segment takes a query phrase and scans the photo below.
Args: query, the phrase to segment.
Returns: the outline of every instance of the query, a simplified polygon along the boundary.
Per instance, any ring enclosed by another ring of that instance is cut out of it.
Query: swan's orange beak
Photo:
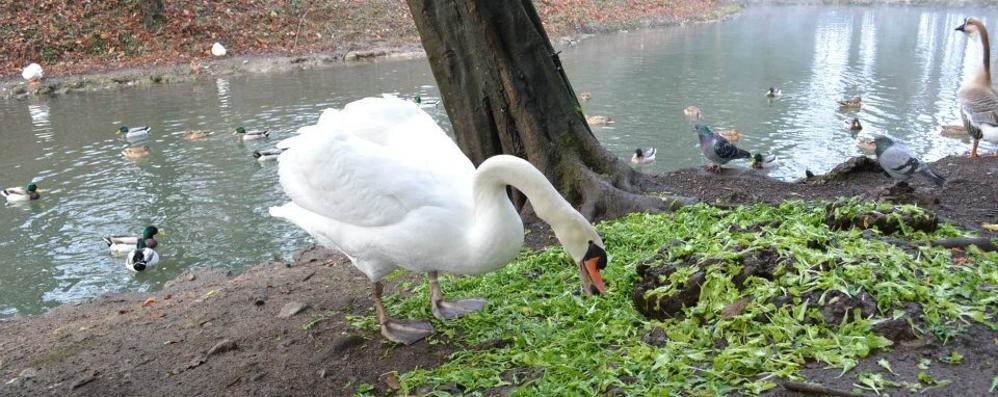
[[[586,292],[589,294],[595,293],[601,295],[606,293],[606,288],[604,282],[600,273],[598,264],[601,258],[595,257],[589,259],[584,262],[584,279],[588,279],[590,281],[593,288]]]

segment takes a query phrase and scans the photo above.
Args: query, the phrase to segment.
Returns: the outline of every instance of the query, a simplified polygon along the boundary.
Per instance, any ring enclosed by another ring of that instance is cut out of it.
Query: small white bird
[[[26,81],[31,82],[37,81],[43,78],[43,69],[39,64],[35,63],[31,63],[22,70],[22,76]]]
[[[212,45],[211,49],[211,53],[213,56],[220,57],[225,56],[227,52],[224,46],[218,42],[216,42]]]
[[[632,156],[631,163],[638,164],[644,164],[649,163],[655,160],[655,156],[657,151],[655,148],[637,148]]]

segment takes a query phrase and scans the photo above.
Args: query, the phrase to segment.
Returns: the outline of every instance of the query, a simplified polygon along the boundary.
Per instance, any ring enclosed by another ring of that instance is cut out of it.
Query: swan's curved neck
[[[512,186],[521,191],[530,201],[536,214],[544,221],[549,224],[561,240],[561,231],[579,222],[588,223],[557,191],[550,183],[545,176],[528,162],[515,156],[499,155],[490,158],[483,162],[476,171],[473,184],[473,192],[475,203],[475,213],[471,236],[474,255],[484,255],[479,260],[488,261],[491,256],[505,257],[498,252],[515,244],[516,248],[511,255],[515,256],[523,242],[523,228],[522,221],[509,199],[507,194],[506,185]]]

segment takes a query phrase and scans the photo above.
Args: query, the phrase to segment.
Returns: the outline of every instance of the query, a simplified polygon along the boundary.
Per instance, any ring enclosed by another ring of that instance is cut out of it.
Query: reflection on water
[[[449,130],[443,107],[430,104],[440,99],[424,59],[270,75],[235,76],[182,84],[58,96],[39,100],[0,102],[6,144],[0,151],[0,182],[9,187],[34,181],[44,189],[42,200],[0,210],[0,316],[39,312],[46,307],[118,291],[148,291],[192,268],[218,266],[236,269],[282,257],[310,241],[297,227],[269,218],[266,208],[286,201],[277,181],[275,163],[259,164],[250,155],[316,120],[324,107],[339,107],[358,98],[390,92],[409,98],[420,95],[427,104],[424,108]],[[602,36],[565,49],[560,57],[577,91],[592,91],[593,99],[581,105],[587,114],[612,116],[616,123],[594,130],[598,138],[615,154],[628,159],[636,147],[658,147],[657,160],[641,168],[651,173],[704,164],[682,109],[693,104],[703,109],[704,121],[718,128],[740,128],[745,136],[738,144],[748,150],[774,152],[780,159],[770,175],[788,179],[802,175],[805,168],[820,173],[858,152],[843,122],[854,114],[840,111],[835,101],[860,94],[866,105],[856,114],[866,127],[860,134],[884,133],[902,139],[929,160],[969,150],[968,142],[939,137],[939,125],[957,121],[956,93],[961,77],[980,61],[980,45],[965,51],[965,39],[951,30],[969,14],[963,10],[912,8],[759,7],[726,22]],[[121,259],[110,257],[99,236],[137,232],[150,223],[168,230],[159,250],[164,259],[156,270],[135,275],[125,270]],[[121,125],[153,127],[151,135],[137,144],[149,145],[153,152],[144,159],[128,160],[120,152],[130,144],[114,131]],[[243,142],[230,135],[236,127],[271,130],[271,140]],[[192,142],[182,138],[185,130],[211,130],[214,134]],[[771,85],[782,89],[783,96],[770,100],[763,94]],[[989,22],[994,15],[976,13]]]

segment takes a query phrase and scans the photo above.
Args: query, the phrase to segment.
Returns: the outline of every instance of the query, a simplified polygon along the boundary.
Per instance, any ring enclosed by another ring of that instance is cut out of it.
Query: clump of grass
[[[477,277],[447,278],[443,286],[449,298],[481,296],[491,300],[485,310],[454,321],[435,323],[439,333],[430,343],[448,342],[464,347],[439,368],[415,370],[400,377],[404,394],[447,384],[472,392],[513,384],[519,388],[513,395],[590,395],[616,393],[631,395],[724,395],[732,392],[759,393],[775,386],[776,377],[794,378],[806,362],[815,361],[847,371],[873,351],[889,346],[892,342],[870,330],[874,323],[895,317],[907,301],[922,307],[922,320],[928,329],[953,329],[974,321],[998,328],[993,313],[998,312],[998,293],[977,286],[998,284],[998,254],[968,249],[969,262],[954,265],[949,250],[919,246],[923,240],[957,236],[962,232],[945,223],[932,233],[902,229],[890,237],[913,242],[914,254],[855,229],[831,230],[824,222],[825,206],[796,202],[775,206],[761,205],[728,211],[702,205],[687,207],[672,214],[633,214],[616,222],[599,224],[611,261],[604,275],[610,284],[608,294],[594,298],[581,297],[576,265],[558,247],[524,255],[503,270]],[[690,253],[712,259],[696,305],[683,308],[681,315],[661,321],[649,321],[632,307],[632,289],[636,265],[661,256],[661,266]],[[766,248],[792,259],[775,279],[750,277],[737,287],[730,279],[741,271],[735,252]],[[836,323],[824,322],[818,305],[835,298],[827,290],[851,296],[865,291],[876,300],[876,313],[866,318],[855,309]],[[423,285],[410,298],[392,300],[392,311],[412,318],[430,318]],[[868,376],[862,386],[878,389],[893,386]],[[841,210],[859,213],[868,209],[854,202]],[[723,310],[738,301],[744,308],[722,316]],[[783,305],[773,304],[775,297],[790,297]],[[817,304],[807,296],[821,295]]]

